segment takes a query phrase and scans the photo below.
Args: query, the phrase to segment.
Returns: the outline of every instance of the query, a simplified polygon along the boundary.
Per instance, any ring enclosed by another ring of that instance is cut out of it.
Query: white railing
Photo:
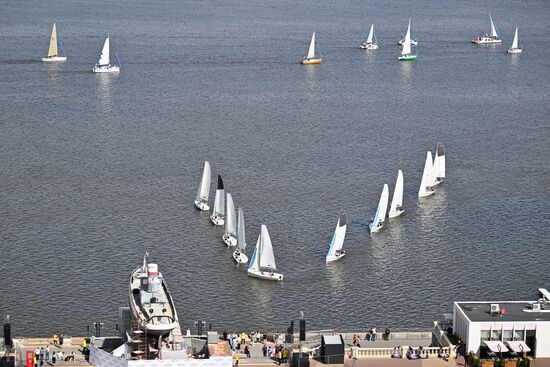
[[[391,358],[392,354],[395,352],[395,348],[360,348],[355,347],[351,348],[351,356],[357,359],[380,358]],[[441,349],[444,354],[450,355],[451,348],[447,347],[440,348],[438,347],[423,347],[422,351],[431,357],[437,357]],[[408,350],[409,346],[402,346],[403,358],[406,358],[406,354]],[[413,348],[415,353],[419,353],[419,348]]]

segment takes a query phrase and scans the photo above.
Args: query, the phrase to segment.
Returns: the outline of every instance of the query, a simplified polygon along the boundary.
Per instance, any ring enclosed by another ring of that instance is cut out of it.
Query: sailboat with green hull
[[[415,61],[417,57],[416,53],[412,53],[411,40],[411,19],[409,19],[409,22],[407,31],[403,45],[401,56],[398,57],[398,60],[403,61]]]

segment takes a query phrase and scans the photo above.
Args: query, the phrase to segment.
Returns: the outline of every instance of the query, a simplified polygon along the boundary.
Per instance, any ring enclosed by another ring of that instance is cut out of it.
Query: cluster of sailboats
[[[472,39],[472,43],[479,44],[500,44],[503,42],[499,36],[491,16],[489,13],[489,17],[491,26],[491,30],[490,34],[479,35]],[[511,46],[507,52],[510,54],[515,54],[522,53],[522,49],[519,46],[519,35],[518,28],[516,26],[513,40]]]
[[[111,63],[110,50],[111,49],[109,36],[107,36],[104,43],[98,62],[94,66],[92,70],[95,73],[112,73],[120,71],[120,64],[115,50],[114,54],[117,60],[116,64]],[[61,54],[63,49],[62,44],[57,37],[56,23],[54,22],[52,29],[49,47],[47,57],[43,57],[41,60],[48,63],[59,62],[63,62],[67,61],[67,57]]]
[[[223,243],[229,247],[235,247],[232,257],[239,264],[249,263],[247,271],[249,276],[271,280],[283,280],[283,274],[277,271],[272,242],[266,225],[262,224],[259,237],[250,260],[245,253],[246,246],[244,214],[241,206],[236,209],[231,194],[225,192],[222,176],[218,175],[214,204],[210,218],[212,224],[218,226],[224,226]],[[376,212],[369,225],[369,230],[371,234],[378,232],[384,228],[386,218],[391,219],[396,218],[404,213],[403,202],[404,181],[402,169],[398,171],[394,192],[388,213],[389,191],[388,185],[384,184]],[[435,186],[439,185],[445,177],[445,155],[442,143],[438,143],[434,159],[432,161],[432,152],[428,151],[418,195],[419,198],[431,195],[435,192]],[[325,261],[328,263],[342,258],[347,254],[343,248],[347,227],[347,211],[341,210]],[[205,161],[203,171],[196,198],[194,202],[196,208],[202,211],[210,211],[208,203],[211,183],[211,169],[209,161]]]
[[[236,212],[232,196],[230,193],[225,193],[222,177],[218,174],[214,204],[210,218],[213,225],[220,226],[224,225],[224,233],[222,237],[223,243],[229,247],[235,247],[232,257],[239,264],[244,264],[249,263],[247,271],[249,276],[270,280],[283,280],[283,274],[277,272],[277,268],[271,239],[266,225],[262,224],[259,236],[250,261],[245,252],[246,248],[246,240],[244,216],[243,209],[239,206]],[[211,209],[208,204],[211,181],[211,169],[209,161],[205,161],[203,171],[196,198],[194,203],[196,208],[202,211],[207,211]]]

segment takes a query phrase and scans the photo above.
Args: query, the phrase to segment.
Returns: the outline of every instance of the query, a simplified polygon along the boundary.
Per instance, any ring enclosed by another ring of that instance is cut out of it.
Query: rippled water
[[[147,249],[169,282],[184,329],[197,320],[207,320],[217,330],[236,328],[282,329],[303,310],[311,328],[427,327],[456,300],[531,298],[537,286],[549,286],[550,165],[548,29],[550,9],[546,1],[441,2],[430,0],[387,2],[379,0],[301,1],[68,1],[25,2],[10,0],[0,3],[0,260],[2,268],[0,314],[11,313],[16,334],[43,335],[56,331],[82,335],[93,321],[105,321],[107,334],[113,332],[118,307],[126,304],[129,276]],[[213,174],[221,174],[237,205],[244,207],[250,251],[264,222],[268,226],[284,282],[279,284],[248,278],[244,266],[236,267],[221,240],[223,229],[209,225],[208,214],[194,210],[193,203],[204,160],[211,161]],[[366,232],[384,183],[393,188],[398,168],[405,171],[405,214],[373,237]],[[419,201],[416,196],[427,149],[434,150],[438,140],[446,144],[447,178],[435,196]],[[339,262],[325,266],[324,257],[341,208],[347,209],[349,222],[345,245],[349,256]],[[94,75],[90,72],[108,32],[123,64],[120,75]],[[416,63],[398,63],[396,42],[411,16],[419,45]],[[58,22],[58,35],[69,56],[67,64],[42,65],[53,19]],[[499,47],[478,47],[468,42],[476,33],[488,31],[490,10],[504,41]],[[299,64],[315,28],[325,61],[319,67],[304,67]],[[357,48],[374,21],[381,50],[369,54]],[[526,52],[518,57],[505,54],[517,23]]]

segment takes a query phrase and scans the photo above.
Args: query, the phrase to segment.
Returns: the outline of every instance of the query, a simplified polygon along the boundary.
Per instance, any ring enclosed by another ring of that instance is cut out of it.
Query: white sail
[[[261,238],[261,234],[260,234],[257,241],[255,248],[253,252],[251,260],[249,263],[248,271],[251,272],[259,272],[260,270],[259,254],[260,250]]]
[[[518,29],[516,26],[514,38],[511,46],[512,49],[518,49]]]
[[[393,195],[389,213],[390,219],[398,213],[398,208],[401,210],[403,203],[403,192],[404,186],[403,175],[402,170],[399,170]]]
[[[237,243],[238,249],[242,251],[243,253],[246,247],[245,231],[245,227],[244,216],[242,208],[238,207],[238,215],[237,236]]]
[[[204,166],[203,173],[199,187],[198,193],[197,194],[196,201],[203,201],[207,202],[209,198],[209,193],[211,181],[211,170],[210,165],[208,161],[205,161]]]
[[[434,182],[439,178],[445,178],[445,157],[444,148],[442,143],[438,143],[434,160]]]
[[[222,179],[220,175],[218,175],[218,180],[216,193],[215,198],[214,206],[214,210],[213,214],[216,215],[224,216],[225,199],[224,197],[225,195],[223,183]]]
[[[268,268],[276,271],[276,265],[271,240],[266,226],[262,224],[261,228],[260,241],[260,247],[259,260],[260,268]]]
[[[494,25],[491,15],[489,14],[491,25],[491,36],[497,38],[498,38],[498,34]]]
[[[235,237],[237,236],[236,225],[236,216],[235,209],[232,197],[230,193],[227,193],[227,203],[226,201],[227,208],[225,222],[225,234],[229,235],[230,236]]]
[[[313,32],[313,33],[310,44],[307,56],[307,59],[313,59],[315,56],[315,32]]]
[[[386,216],[389,198],[389,189],[387,184],[384,184],[382,193],[381,194],[378,207],[374,218],[372,224],[372,228],[377,228],[381,222],[384,222]]]
[[[327,259],[334,256],[338,251],[342,250],[344,242],[347,226],[347,217],[345,211],[341,211],[340,216],[338,220],[336,228],[334,232],[327,256],[326,255]]]
[[[48,57],[54,57],[58,55],[58,44],[57,40],[56,23],[54,22],[52,29],[51,37],[49,47],[48,53]]]
[[[431,189],[434,181],[433,176],[433,163],[431,151],[428,151],[425,163],[424,168],[423,174],[419,190],[418,196],[421,197],[426,196],[430,194],[432,190]]]
[[[109,65],[110,63],[110,56],[109,52],[110,48],[110,44],[109,37],[106,37],[106,38],[102,51],[100,58],[98,62],[99,65]]]
[[[372,23],[370,30],[366,43],[368,44],[373,43],[374,30],[374,26]]]
[[[401,55],[407,55],[411,54],[411,19],[409,19],[409,22],[406,35],[405,37],[405,41],[404,41],[402,50]]]

